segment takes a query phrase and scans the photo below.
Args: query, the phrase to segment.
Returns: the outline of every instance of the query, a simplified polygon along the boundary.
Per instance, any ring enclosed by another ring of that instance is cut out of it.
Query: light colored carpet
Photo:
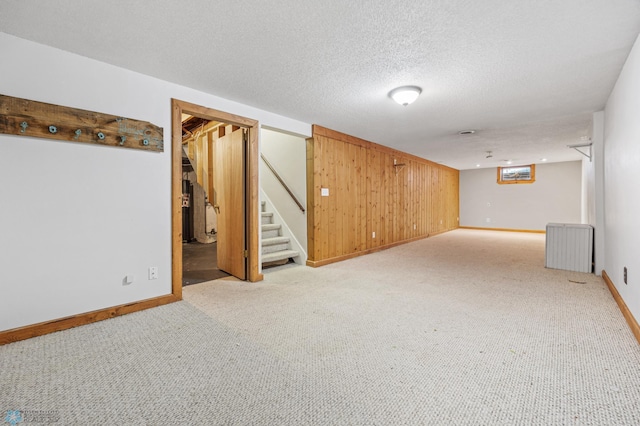
[[[288,265],[267,270],[264,282],[253,284],[228,279],[193,285],[183,289],[186,301],[0,347],[0,422],[6,410],[55,411],[61,424],[316,425],[574,425],[640,425],[640,348],[602,280],[594,275],[544,269],[544,235],[459,230],[373,254],[316,269]]]

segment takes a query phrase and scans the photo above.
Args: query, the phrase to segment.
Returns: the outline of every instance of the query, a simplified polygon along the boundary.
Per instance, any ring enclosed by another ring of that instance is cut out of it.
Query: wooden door
[[[219,138],[215,142],[215,151],[214,208],[216,209],[218,230],[217,237],[217,256],[218,268],[242,280],[246,279],[245,234],[245,194],[244,143],[244,129],[239,129]]]

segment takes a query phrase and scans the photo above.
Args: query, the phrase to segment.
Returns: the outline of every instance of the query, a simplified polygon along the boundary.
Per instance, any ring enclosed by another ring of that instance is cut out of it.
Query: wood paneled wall
[[[368,253],[457,228],[459,224],[459,171],[412,155],[325,128],[313,125],[313,135],[307,143],[308,266],[319,266]],[[321,188],[328,188],[330,196],[321,196]]]

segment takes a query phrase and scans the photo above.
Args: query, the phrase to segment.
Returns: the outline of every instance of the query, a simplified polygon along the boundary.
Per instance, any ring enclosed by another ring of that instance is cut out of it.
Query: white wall
[[[640,168],[640,36],[632,50],[605,107],[604,140],[604,191],[605,243],[606,250],[604,268],[635,318],[640,322],[640,176],[638,172]],[[623,283],[623,269],[626,265],[628,269],[628,284]]]
[[[274,131],[263,128],[261,132],[261,150],[264,155],[304,207],[306,212],[301,211],[297,205],[261,159],[260,163],[261,187],[293,235],[305,252],[307,251],[306,181],[306,142],[305,137],[292,135]]]
[[[170,204],[171,162],[170,158],[171,122],[170,99],[175,98],[258,120],[261,124],[299,134],[310,134],[311,125],[274,114],[8,35],[0,32],[0,52],[6,60],[0,68],[0,93],[7,95],[148,121],[164,128],[165,151],[161,153],[48,140],[0,134],[0,301],[0,331],[171,293],[171,219]],[[159,266],[159,280],[147,280],[148,266]],[[133,284],[124,286],[121,281],[128,273],[136,276]]]
[[[496,183],[497,175],[496,168],[465,170],[460,171],[460,226],[530,230],[545,230],[547,223],[581,223],[581,183],[582,173],[580,161],[556,163],[537,164],[535,172],[536,181],[531,184],[511,184],[501,185]]]

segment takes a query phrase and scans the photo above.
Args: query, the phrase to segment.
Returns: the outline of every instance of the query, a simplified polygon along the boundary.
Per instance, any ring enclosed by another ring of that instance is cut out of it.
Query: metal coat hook
[[[77,129],[75,132],[75,136],[74,139],[77,140],[78,140],[79,137],[82,133],[81,129]]]
[[[54,134],[57,133],[57,127],[53,125],[50,125],[48,129],[50,133]]]
[[[28,126],[28,123],[25,121],[23,121],[20,125],[21,129],[21,133],[25,133],[26,130]]]
[[[126,140],[126,136],[120,136],[120,140],[121,139],[119,143],[120,146],[123,146]]]
[[[149,141],[148,139],[144,139],[142,142],[142,143],[144,146],[148,146],[149,145]]]
[[[98,132],[97,135],[98,139],[103,140],[105,139],[105,137],[104,133],[100,132]]]

